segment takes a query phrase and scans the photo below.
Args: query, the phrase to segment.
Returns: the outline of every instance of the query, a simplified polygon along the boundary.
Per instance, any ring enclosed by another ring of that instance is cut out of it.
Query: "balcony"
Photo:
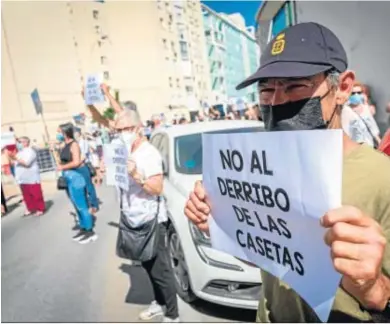
[[[181,1],[173,1],[173,3],[174,7],[182,9],[184,8],[183,6],[183,2]]]
[[[224,90],[226,86],[225,84],[225,80],[223,76],[216,76],[218,77],[213,77],[212,82],[212,90],[215,91],[215,90],[219,91]]]
[[[209,49],[208,56],[209,57],[209,61],[213,63],[213,62],[222,63],[223,61],[223,56],[219,52],[214,45],[211,45]]]

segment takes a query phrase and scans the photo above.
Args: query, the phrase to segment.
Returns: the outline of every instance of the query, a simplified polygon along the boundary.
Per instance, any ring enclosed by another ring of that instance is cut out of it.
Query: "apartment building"
[[[202,13],[200,1],[164,1],[158,0],[157,5],[159,12],[159,17],[162,29],[162,40],[164,47],[165,59],[168,67],[167,74],[167,78],[171,92],[171,105],[175,108],[186,106],[189,110],[199,110],[202,102],[209,100],[210,94],[210,86],[209,71],[202,19]]]
[[[231,98],[243,98],[250,102],[256,102],[258,97],[256,86],[252,86],[242,90],[238,91],[235,88],[237,84],[257,70],[259,61],[260,50],[256,41],[253,27],[246,27],[244,18],[238,13],[228,15],[223,13],[217,13],[205,5],[202,5],[203,13],[203,20],[205,32],[210,71],[211,88],[213,96],[213,101],[216,103],[228,102]]]
[[[388,17],[390,10],[390,2],[372,1],[360,1],[356,2],[342,1],[335,2],[321,1],[291,1],[278,0],[274,1],[262,1],[256,16],[258,27],[257,34],[259,43],[262,48],[286,27],[302,22],[317,22],[331,29],[338,37],[346,50],[349,62],[349,68],[355,71],[359,81],[370,86],[373,101],[376,105],[376,112],[375,119],[383,133],[389,126],[388,115],[385,111],[385,107],[390,100],[390,88],[388,84],[388,76],[390,72],[388,61],[390,46],[388,31],[390,27],[390,21]],[[346,26],[346,13],[348,13],[347,29]],[[368,20],[368,15],[373,18]]]
[[[46,140],[43,119],[36,114],[31,96],[33,89],[38,89],[43,109],[43,115],[49,134],[53,138],[58,125],[63,122],[72,121],[72,116],[86,111],[80,92],[83,80],[87,73],[100,73],[105,81],[118,93],[121,101],[131,100],[136,103],[141,116],[146,121],[152,114],[165,113],[168,118],[175,114],[187,114],[189,109],[200,106],[201,100],[207,100],[210,94],[210,81],[208,77],[208,63],[205,45],[203,39],[202,13],[199,1],[177,2],[155,0],[151,1],[33,1],[29,2],[9,1],[2,1],[2,132],[13,126],[18,135],[25,134],[40,142]],[[97,105],[102,111],[108,107],[108,103]]]

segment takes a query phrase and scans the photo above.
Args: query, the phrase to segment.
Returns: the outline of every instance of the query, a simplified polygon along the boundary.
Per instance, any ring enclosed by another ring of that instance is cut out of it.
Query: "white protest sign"
[[[203,182],[212,207],[212,216],[209,221],[211,242],[214,248],[255,264],[264,270],[281,279],[297,292],[313,309],[322,321],[327,321],[341,277],[335,270],[332,264],[329,247],[324,244],[325,229],[320,224],[320,219],[329,209],[341,207],[342,175],[342,130],[317,131],[295,131],[230,134],[203,134],[203,141],[203,165]]]
[[[122,144],[105,144],[103,147],[103,152],[104,160],[106,171],[106,177],[107,185],[111,185],[116,186],[128,192],[129,184],[129,179],[127,171],[127,151],[126,147]]]
[[[11,145],[15,145],[16,143],[15,134],[12,132],[2,132],[1,135],[1,144],[2,148]]]
[[[101,89],[101,79],[98,74],[90,74],[86,76],[86,78],[84,94],[85,103],[88,105],[92,105],[92,104],[104,102],[104,95]]]

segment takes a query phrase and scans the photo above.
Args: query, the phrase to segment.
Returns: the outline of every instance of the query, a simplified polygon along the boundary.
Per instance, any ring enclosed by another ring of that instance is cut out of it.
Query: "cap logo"
[[[274,42],[272,46],[271,53],[272,55],[276,55],[280,54],[284,51],[285,45],[285,34],[283,33],[277,36],[275,41]]]

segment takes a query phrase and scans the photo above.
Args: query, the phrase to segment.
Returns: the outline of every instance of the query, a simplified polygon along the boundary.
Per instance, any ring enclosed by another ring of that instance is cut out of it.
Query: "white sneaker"
[[[81,237],[78,241],[78,243],[82,244],[86,244],[90,242],[96,241],[98,237],[93,231],[89,231],[91,232],[85,232],[84,236]]]
[[[178,317],[174,319],[167,317],[164,316],[163,320],[161,321],[164,323],[180,323],[180,318]]]
[[[73,240],[77,242],[78,241],[82,239],[82,237],[83,239],[85,235],[85,231],[81,230],[77,233],[77,234],[72,237]]]
[[[153,301],[148,308],[143,311],[139,314],[139,318],[142,320],[146,321],[158,316],[164,315],[164,311],[162,306],[156,303],[158,302],[154,301]]]

